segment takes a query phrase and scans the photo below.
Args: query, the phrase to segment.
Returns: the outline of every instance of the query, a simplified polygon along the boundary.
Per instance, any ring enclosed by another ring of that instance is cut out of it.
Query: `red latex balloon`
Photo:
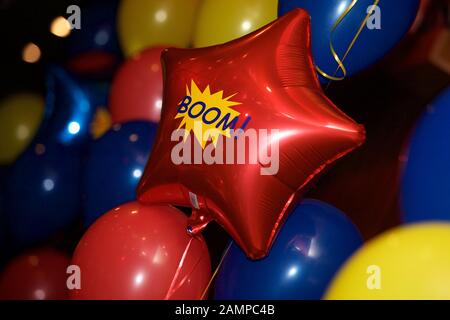
[[[136,120],[145,120],[158,122],[160,118],[162,99],[163,82],[160,58],[163,47],[154,47],[145,50],[139,53],[125,62],[123,66],[119,69],[113,81],[110,94],[109,105],[113,123],[121,123]]]
[[[91,51],[93,52],[82,53],[75,57],[71,58],[68,62],[67,66],[69,70],[77,74],[84,75],[84,76],[91,75],[99,75],[106,74],[114,69],[118,62],[116,57],[112,54],[106,52],[100,51]]]
[[[66,284],[67,277],[66,270],[70,263],[68,257],[61,253],[55,250],[47,248],[34,250],[13,259],[4,269],[0,277],[0,300],[59,300],[68,299],[68,290]]]
[[[191,207],[193,211],[188,230],[194,233],[200,232],[209,221],[215,220],[224,227],[250,258],[256,259],[265,256],[284,221],[311,181],[331,163],[363,143],[365,136],[364,128],[353,121],[337,108],[322,92],[311,56],[310,37],[310,19],[306,11],[297,9],[257,31],[237,40],[219,46],[197,49],[166,49],[162,55],[164,68],[164,102],[157,140],[138,189],[138,199],[147,203],[166,203]],[[219,160],[214,163],[209,160],[209,153],[223,155],[223,165]],[[227,150],[218,149],[220,142],[235,144]]]
[[[105,214],[90,227],[81,240],[77,247],[73,257],[72,264],[79,265],[81,272],[81,290],[71,290],[71,298],[79,299],[199,299],[210,278],[210,262],[208,250],[202,237],[192,237],[185,232],[187,218],[181,211],[169,206],[145,206],[136,202],[132,202],[121,206]]]
[[[429,0],[421,0],[420,2],[420,6],[415,20],[412,25],[409,32],[412,33],[416,32],[421,26],[425,17],[430,6],[431,1]]]

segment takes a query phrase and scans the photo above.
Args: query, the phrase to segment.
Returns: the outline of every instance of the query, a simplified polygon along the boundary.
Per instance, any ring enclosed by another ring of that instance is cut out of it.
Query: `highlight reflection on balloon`
[[[120,43],[123,50],[126,56],[131,56],[147,47],[167,44],[167,45],[179,47],[186,47],[190,45],[191,41],[192,33],[196,19],[196,13],[201,0],[127,0],[120,3],[118,15],[118,28]]]
[[[102,214],[115,207],[126,202],[134,200],[136,197],[135,190],[143,172],[156,135],[157,126],[149,122],[130,122],[119,125],[114,125],[112,129],[99,139],[92,142],[88,151],[84,166],[83,193],[83,222],[87,227]]]
[[[167,299],[200,299],[205,288],[210,278],[210,261],[207,247],[202,237],[191,237],[186,232],[187,218],[181,211],[169,206],[146,206],[136,202],[131,202],[114,209],[105,214],[90,227],[80,241],[76,249],[72,260],[72,264],[78,265],[82,271],[81,290],[71,290],[71,299],[124,299],[128,300]]]
[[[378,2],[378,6],[372,14],[370,20],[364,24],[369,9],[377,1],[371,0],[359,0],[333,32],[333,27],[352,2],[345,0],[279,0],[278,16],[282,16],[294,8],[306,9],[311,16],[312,28],[312,50],[315,63],[319,68],[329,75],[339,77],[343,76],[342,70],[338,69],[338,65],[330,49],[330,40],[341,61],[345,57],[344,65],[348,75],[354,74],[368,67],[381,58],[399,42],[408,31],[415,19],[419,6],[419,0],[410,0],[396,1],[382,0]],[[349,53],[345,55],[351,43],[362,25],[363,29]],[[320,75],[320,79],[323,84],[331,81]]]
[[[41,123],[44,112],[44,99],[39,95],[31,93],[19,93],[7,97],[0,102],[0,165],[12,163],[25,149],[34,137]]]
[[[14,238],[20,243],[28,244],[46,239],[73,222],[79,212],[80,206],[80,190],[81,168],[80,157],[71,150],[52,142],[41,142],[38,138],[17,161],[11,169],[6,186],[5,209],[8,216],[9,227]]]
[[[330,280],[341,265],[362,243],[362,239],[357,229],[345,215],[337,209],[325,203],[314,200],[306,200],[301,202],[287,220],[276,239],[272,248],[267,257],[258,261],[250,261],[235,243],[233,244],[224,259],[215,282],[215,299],[320,299],[324,293]]]
[[[161,59],[161,53],[164,47],[151,47],[137,54],[125,62],[117,72],[112,84],[111,88],[109,109],[114,123],[122,123],[128,121],[143,120],[159,122],[162,104],[163,82]]]

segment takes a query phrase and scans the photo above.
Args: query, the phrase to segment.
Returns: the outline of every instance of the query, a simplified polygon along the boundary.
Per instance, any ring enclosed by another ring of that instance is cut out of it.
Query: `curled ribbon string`
[[[179,263],[173,279],[164,300],[169,300],[170,298],[173,294],[179,287],[175,288],[178,278],[179,277],[189,250],[191,245],[194,238],[192,236],[187,244]]]
[[[342,60],[336,52],[333,45],[333,35],[334,33],[347,15],[351,11],[358,1],[359,0],[353,0],[350,4],[341,15],[338,19],[333,25],[330,35],[329,47],[335,61],[337,62],[338,66],[334,74],[330,75],[325,72],[316,65],[316,71],[324,77],[330,80],[337,81],[344,80],[347,74],[347,71],[343,63],[346,58],[359,37],[374,9],[374,6],[378,5],[380,0],[375,0],[371,8],[367,14],[365,18],[361,24],[357,32],[353,38],[344,55]],[[340,78],[335,76],[340,69],[343,75]]]
[[[209,290],[212,283],[217,275],[218,272],[223,262],[231,247],[232,243],[231,241],[230,243],[224,252],[219,263],[214,272],[211,278],[203,292],[201,298],[202,301],[206,296]]]
[[[167,298],[170,299],[173,294],[177,292],[178,288],[179,290],[189,278],[195,270],[200,263],[205,257],[206,256],[201,256],[193,266],[191,270],[181,279],[177,285],[173,287],[172,294]]]

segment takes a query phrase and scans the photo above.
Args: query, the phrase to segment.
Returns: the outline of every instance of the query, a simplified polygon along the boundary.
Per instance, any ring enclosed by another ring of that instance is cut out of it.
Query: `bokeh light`
[[[58,37],[67,37],[71,32],[71,28],[70,24],[67,19],[61,16],[57,16],[52,22],[50,28],[50,32],[54,35]]]
[[[39,61],[41,57],[41,51],[39,47],[35,44],[30,42],[24,46],[22,53],[22,60],[28,63],[35,63]]]

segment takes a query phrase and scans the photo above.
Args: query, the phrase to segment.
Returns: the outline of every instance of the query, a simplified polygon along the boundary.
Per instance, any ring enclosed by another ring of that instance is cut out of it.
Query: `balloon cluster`
[[[52,65],[47,68],[45,107],[42,97],[24,92],[0,102],[0,163],[7,166],[0,192],[0,218],[6,221],[7,230],[0,229],[0,248],[5,237],[21,248],[44,243],[75,227],[84,232],[70,260],[62,253],[48,247],[26,251],[8,263],[0,277],[0,298],[14,299],[205,299],[209,294],[216,299],[260,299],[449,298],[448,287],[450,224],[436,222],[396,228],[364,244],[357,227],[339,210],[319,200],[303,200],[306,191],[335,162],[365,143],[365,129],[340,110],[327,96],[320,85],[351,76],[371,66],[398,43],[415,19],[420,1],[266,0],[130,0],[118,2],[97,1],[83,9],[84,28],[73,31],[69,43],[69,61],[65,67]],[[413,135],[404,167],[402,192],[405,221],[450,220],[447,193],[449,152],[447,126],[450,91],[446,92],[432,105]],[[214,220],[233,238],[212,277],[210,253],[201,232]],[[81,270],[81,285],[66,290],[66,269],[69,263]],[[444,279],[432,289],[427,285],[436,277]],[[382,28],[378,28],[378,10],[383,11]],[[412,274],[422,275],[418,281],[407,281]]]
[[[13,95],[2,101],[2,131],[0,160],[3,165],[10,165],[5,176],[4,205],[7,224],[12,240],[21,246],[43,242],[68,227],[80,218],[86,227],[104,212],[118,205],[135,199],[134,191],[145,166],[155,135],[161,107],[162,91],[162,76],[159,58],[160,49],[150,49],[140,57],[131,59],[122,66],[111,85],[102,71],[88,66],[99,53],[118,54],[119,50],[115,29],[116,9],[107,2],[98,2],[87,6],[83,18],[85,28],[83,32],[74,31],[69,42],[70,59],[67,70],[59,66],[53,65],[47,68],[45,99],[36,94],[24,93]],[[151,70],[150,74],[143,72],[137,76],[135,70]],[[139,105],[130,100],[129,96],[138,97]],[[107,39],[106,43],[98,43],[99,36]],[[150,112],[144,113],[147,106],[153,106]],[[148,99],[142,99],[142,94],[148,94]],[[131,112],[124,116],[126,109]]]

